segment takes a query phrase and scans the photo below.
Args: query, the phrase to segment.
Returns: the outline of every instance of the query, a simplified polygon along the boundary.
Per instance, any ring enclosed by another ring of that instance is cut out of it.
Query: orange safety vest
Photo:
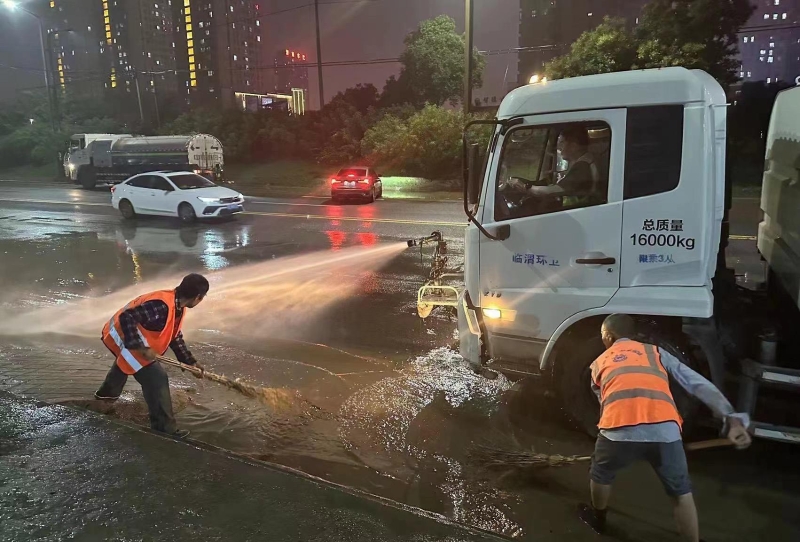
[[[176,295],[174,289],[149,293],[136,298],[121,309],[106,323],[102,331],[102,341],[117,357],[116,362],[119,368],[127,375],[132,375],[153,362],[147,360],[138,352],[127,349],[124,344],[124,337],[119,319],[121,314],[128,309],[136,307],[148,301],[160,300],[166,303],[169,308],[167,321],[162,331],[150,331],[137,324],[137,330],[145,347],[149,347],[161,355],[166,352],[170,344],[181,330],[183,317],[176,318]]]
[[[668,375],[661,362],[659,352],[656,346],[631,340],[622,340],[616,342],[593,362],[591,367],[592,381],[600,388],[601,402],[601,417],[598,425],[598,429],[611,429],[628,426],[674,421],[681,427],[682,420],[670,391]]]

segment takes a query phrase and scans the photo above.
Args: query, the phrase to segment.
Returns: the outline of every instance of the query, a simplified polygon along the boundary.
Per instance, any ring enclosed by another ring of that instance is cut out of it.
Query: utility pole
[[[473,0],[465,0],[465,75],[464,86],[463,107],[465,115],[470,112],[472,99],[473,54],[474,40],[473,36],[474,14],[474,5]]]
[[[315,6],[316,28],[317,63],[318,67],[319,93],[320,110],[325,105],[324,91],[322,58],[321,38],[319,16],[319,0],[315,0],[314,4]]]
[[[138,72],[134,72],[134,78],[139,111],[140,115],[141,127],[143,130],[144,124],[144,116],[141,98]]]
[[[159,129],[161,127],[160,120],[160,116],[156,86],[155,82],[158,75],[151,75],[153,78],[153,85],[154,103],[155,107],[156,125]]]

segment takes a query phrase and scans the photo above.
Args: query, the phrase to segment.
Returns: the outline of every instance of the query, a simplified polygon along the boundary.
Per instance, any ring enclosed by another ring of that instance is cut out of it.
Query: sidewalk
[[[130,427],[115,424],[103,418],[64,407],[35,404],[0,391],[0,515],[4,540],[177,540],[374,541],[475,541],[496,539],[440,522],[419,514],[340,490],[323,483],[265,468]]]

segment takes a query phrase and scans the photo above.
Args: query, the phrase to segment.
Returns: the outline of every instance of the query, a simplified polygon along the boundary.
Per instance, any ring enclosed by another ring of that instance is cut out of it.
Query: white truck
[[[224,158],[222,145],[218,139],[210,135],[204,134],[165,136],[132,136],[128,134],[77,134],[72,136],[69,151],[65,158],[65,173],[69,179],[88,189],[94,188],[98,182],[119,183],[136,174],[153,171],[193,171],[215,181],[224,181]]]
[[[573,418],[589,432],[595,432],[600,407],[590,388],[589,365],[603,350],[599,332],[602,319],[613,312],[635,315],[643,339],[658,344],[705,374],[754,419],[754,436],[800,443],[796,392],[800,390],[800,357],[794,347],[798,339],[800,266],[800,87],[782,92],[777,99],[770,127],[761,206],[765,216],[758,231],[758,248],[766,263],[768,284],[757,290],[742,288],[726,264],[731,187],[726,181],[726,96],[719,84],[706,72],[676,67],[589,76],[532,84],[513,91],[504,99],[495,120],[470,123],[465,132],[464,206],[470,222],[466,230],[463,290],[447,286],[441,268],[418,293],[421,317],[439,304],[458,308],[461,354],[478,372],[537,376],[546,380]],[[493,133],[484,162],[478,159],[477,145],[468,145],[468,130],[476,124],[491,124]],[[676,390],[676,401],[688,422],[695,418],[697,403]],[[788,410],[774,404],[783,399],[794,401]],[[432,236],[440,248],[446,249],[440,235]]]

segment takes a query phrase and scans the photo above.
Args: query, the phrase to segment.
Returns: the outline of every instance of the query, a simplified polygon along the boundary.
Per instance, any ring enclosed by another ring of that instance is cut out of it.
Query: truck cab
[[[66,177],[73,181],[77,181],[81,166],[86,166],[93,165],[93,144],[97,141],[104,141],[109,142],[105,145],[110,148],[111,144],[118,139],[132,136],[129,134],[99,134],[73,134],[70,139],[68,152],[64,155],[64,169]]]
[[[480,182],[473,167],[472,182],[482,185],[466,232],[465,290],[459,306],[462,356],[475,367],[487,366],[511,374],[549,376],[589,425],[598,408],[589,388],[588,366],[603,350],[599,338],[599,326],[606,315],[620,312],[665,321],[679,333],[684,321],[714,317],[713,289],[725,204],[726,97],[720,85],[708,73],[676,67],[598,75],[530,84],[509,93],[500,107]]]
[[[767,282],[752,290],[741,286],[726,262],[731,187],[726,181],[726,97],[720,85],[704,71],[672,67],[539,82],[517,89],[505,98],[495,120],[477,120],[469,124],[494,126],[483,165],[465,132],[465,209],[471,224],[466,228],[464,290],[453,299],[439,281],[430,281],[419,291],[420,316],[436,304],[457,307],[461,354],[477,372],[537,376],[551,386],[568,413],[590,433],[596,432],[600,406],[590,387],[590,364],[604,351],[599,332],[603,318],[612,313],[630,314],[638,321],[636,339],[659,346],[706,376],[728,396],[736,395],[737,410],[751,414],[754,436],[800,444],[800,416],[796,407],[800,384],[800,336],[800,233],[797,209],[800,201],[800,87],[783,91],[775,101],[768,135],[757,249],[765,264]],[[684,418],[691,423],[696,403],[678,388],[672,392]]]

